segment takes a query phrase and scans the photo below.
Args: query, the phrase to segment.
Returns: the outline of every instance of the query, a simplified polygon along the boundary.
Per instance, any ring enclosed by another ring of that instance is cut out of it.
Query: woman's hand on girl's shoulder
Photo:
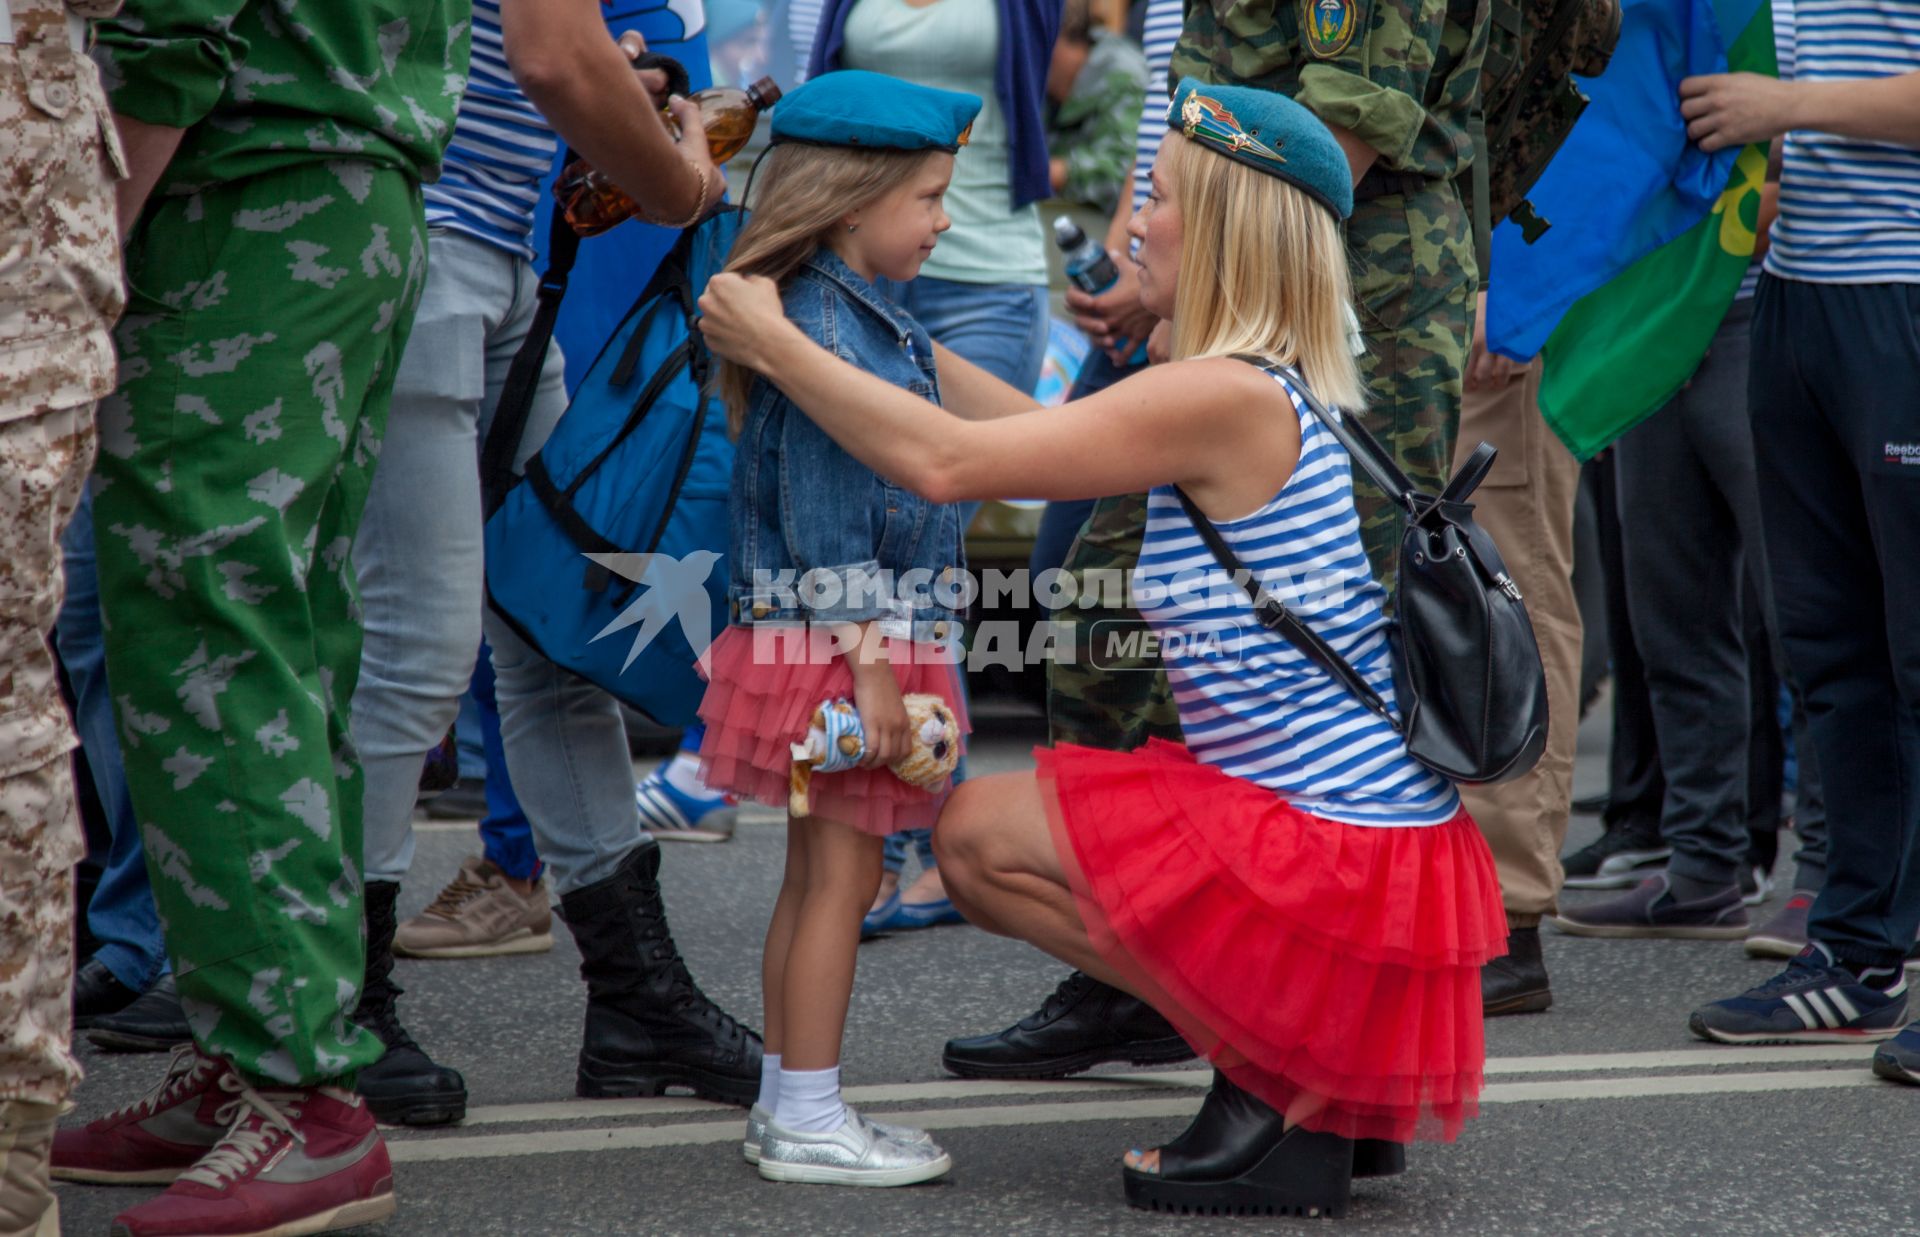
[[[723,358],[762,372],[767,370],[768,345],[776,338],[781,328],[788,325],[777,282],[763,276],[745,276],[722,272],[711,277],[698,303],[702,314],[696,323],[709,348]]]

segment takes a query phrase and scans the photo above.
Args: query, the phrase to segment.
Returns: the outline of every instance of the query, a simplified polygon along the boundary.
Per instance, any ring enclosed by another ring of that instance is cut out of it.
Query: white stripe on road
[[[1488,1075],[1712,1067],[1726,1065],[1763,1065],[1805,1063],[1811,1061],[1857,1061],[1864,1064],[1873,1056],[1873,1046],[1790,1045],[1767,1047],[1727,1048],[1704,1048],[1657,1052],[1638,1052],[1499,1058],[1489,1058],[1485,1069]]]
[[[736,1112],[730,1119],[646,1127],[610,1127],[470,1136],[388,1137],[388,1149],[395,1163],[412,1163],[691,1146],[737,1142],[744,1132],[744,1118]],[[1481,1095],[1482,1104],[1523,1103],[1845,1089],[1885,1085],[1862,1071],[1808,1070],[1705,1075],[1598,1078],[1492,1084]],[[1198,1109],[1198,1095],[1170,1098],[892,1111],[881,1114],[891,1122],[933,1130],[1068,1124],[1123,1120],[1140,1121],[1189,1117]]]
[[[1872,1056],[1874,1045],[1814,1045],[1494,1058],[1485,1063],[1488,1076],[1841,1062],[1866,1063]],[[1036,1081],[945,1080],[921,1083],[847,1087],[845,1098],[856,1105],[1024,1096],[1091,1095],[1102,1089],[1205,1088],[1212,1076],[1206,1068],[1183,1070],[1087,1075],[1068,1080]],[[465,1126],[581,1121],[728,1111],[725,1106],[686,1097],[616,1100],[580,1100],[474,1107],[468,1111]]]

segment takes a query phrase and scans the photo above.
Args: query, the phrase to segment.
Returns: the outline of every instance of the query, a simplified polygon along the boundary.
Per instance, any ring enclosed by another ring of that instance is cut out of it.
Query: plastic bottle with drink
[[[764,78],[747,88],[717,87],[699,91],[688,97],[700,110],[713,163],[723,164],[739,153],[752,137],[759,115],[777,102],[783,92],[771,78]],[[582,236],[598,235],[638,213],[637,204],[609,178],[583,159],[576,159],[563,170],[552,190],[569,224]],[[678,130],[669,116],[668,123],[678,141]]]
[[[1113,286],[1119,280],[1119,270],[1105,247],[1091,238],[1068,216],[1060,215],[1053,222],[1054,240],[1064,254],[1065,272],[1070,282],[1087,295],[1098,295]],[[1147,359],[1146,342],[1142,341],[1128,360],[1129,365],[1144,364]],[[1132,341],[1122,336],[1115,344],[1116,349],[1125,350]]]

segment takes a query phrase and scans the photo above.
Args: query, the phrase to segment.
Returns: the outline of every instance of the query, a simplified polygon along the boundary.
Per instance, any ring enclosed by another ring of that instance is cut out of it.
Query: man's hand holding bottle
[[[1118,273],[1118,279],[1102,292],[1092,295],[1073,287],[1066,293],[1066,304],[1077,325],[1095,345],[1105,350],[1114,364],[1124,366],[1133,361],[1160,319],[1141,306],[1138,272],[1126,251],[1110,251]]]

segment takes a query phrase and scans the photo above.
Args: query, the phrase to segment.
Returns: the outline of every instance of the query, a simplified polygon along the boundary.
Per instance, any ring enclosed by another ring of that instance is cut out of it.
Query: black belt
[[[1421,192],[1436,182],[1431,178],[1418,173],[1395,171],[1382,168],[1376,164],[1366,172],[1354,190],[1354,198],[1357,203],[1392,195],[1412,195]]]

